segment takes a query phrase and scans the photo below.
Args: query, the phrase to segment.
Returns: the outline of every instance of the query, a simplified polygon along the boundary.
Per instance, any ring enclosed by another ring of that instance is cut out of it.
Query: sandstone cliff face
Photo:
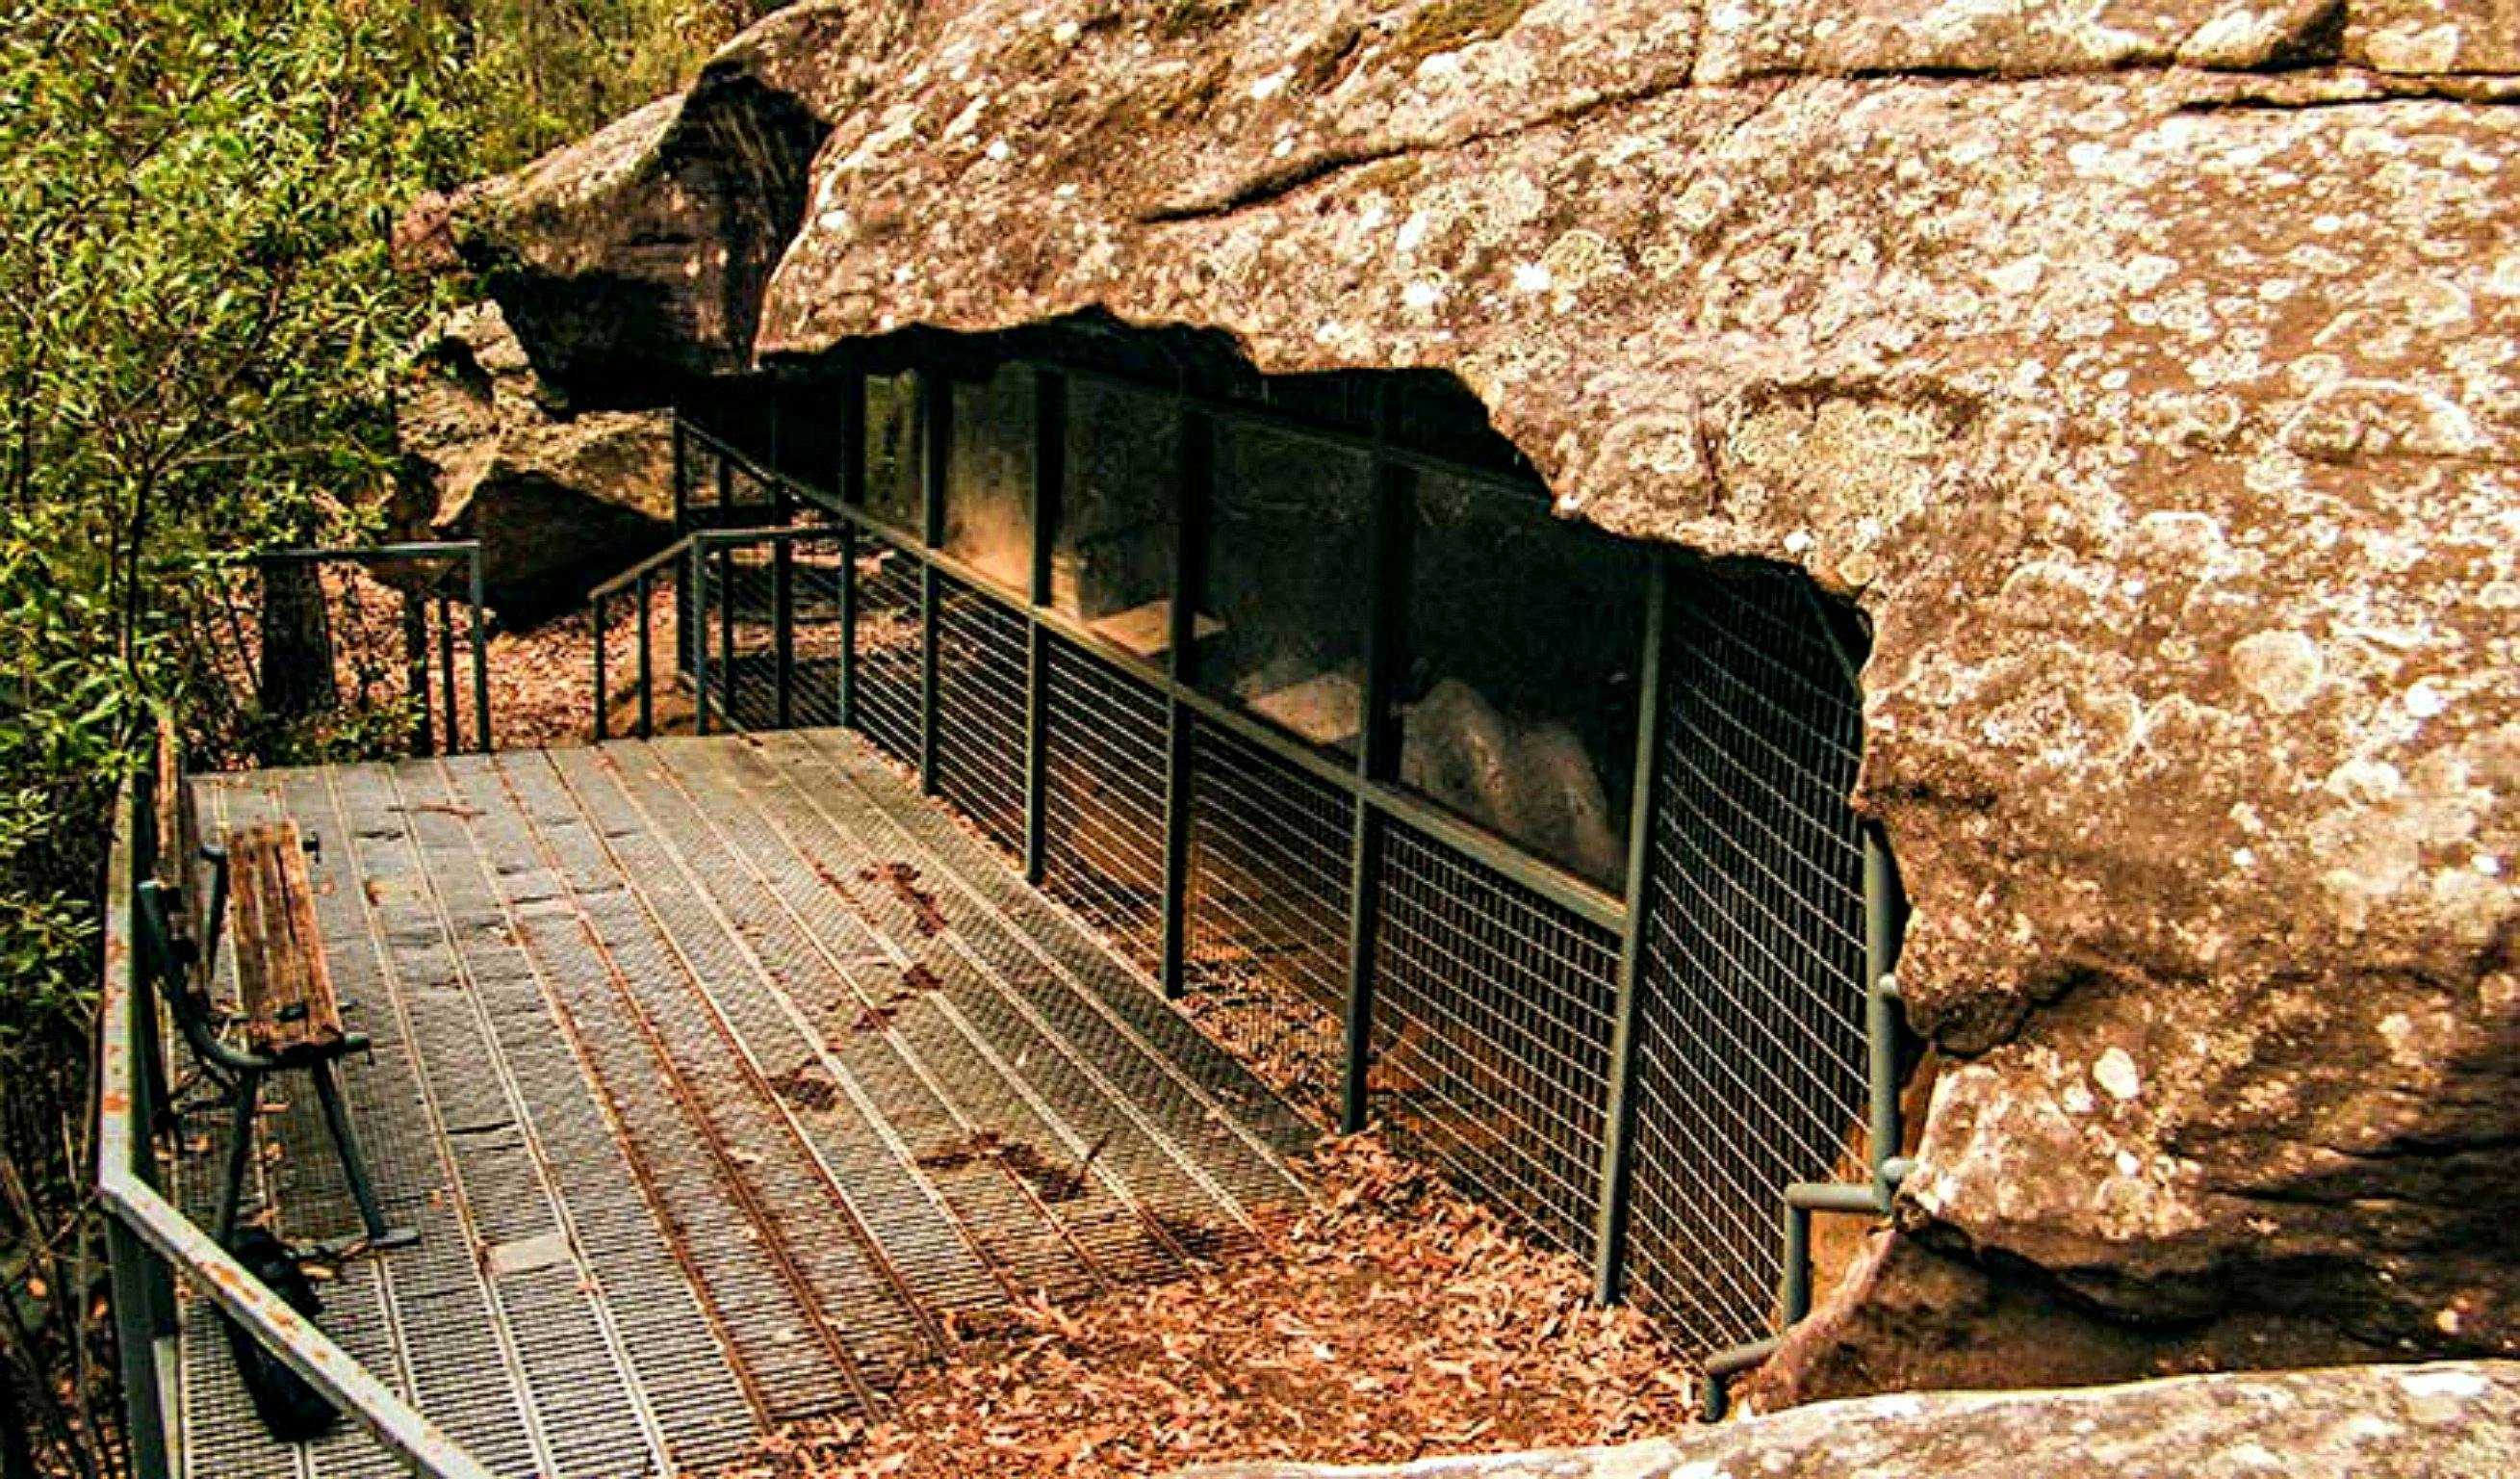
[[[2279,1472],[2291,1479],[2499,1479],[2520,1464],[2520,1364],[2484,1362],[2403,1367],[2194,1377],[2086,1391],[1885,1397],[1825,1405],[1666,1439],[1617,1447],[1425,1460],[1404,1466],[1333,1467],[1263,1462],[1217,1465],[1185,1471],[1180,1479],[2075,1479],[2096,1474],[2177,1475],[2186,1479],[2234,1479]]]
[[[1128,7],[1092,0],[824,0],[788,10],[731,48],[693,96],[470,198],[457,223],[547,372],[613,393],[906,329],[1005,330],[1083,312],[1225,331],[1265,372],[1422,366],[1457,373],[1548,477],[1565,513],[1636,536],[1795,563],[1857,599],[1875,622],[1860,805],[1887,819],[1916,907],[1902,974],[1915,1023],[1949,1052],[1900,1225],[1798,1337],[1767,1388],[1775,1402],[1896,1382],[2101,1378],[2173,1363],[2520,1350],[2520,11],[2507,0],[2092,0],[2035,8],[1915,1],[1190,0]],[[1991,1348],[1953,1304],[2085,1323],[2087,1340],[2033,1371]]]

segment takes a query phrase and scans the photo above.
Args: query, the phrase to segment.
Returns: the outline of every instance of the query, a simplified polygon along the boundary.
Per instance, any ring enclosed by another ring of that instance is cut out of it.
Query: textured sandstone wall
[[[1816,0],[821,0],[788,10],[732,47],[694,94],[464,202],[455,228],[547,371],[615,395],[915,326],[985,332],[1100,308],[1132,322],[1222,329],[1268,372],[1422,365],[1458,373],[1549,477],[1565,512],[1634,535],[1800,563],[1876,622],[1861,805],[1887,818],[1916,906],[1904,977],[1916,1021],[1957,1059],[1940,1085],[1901,1224],[1771,1374],[1770,1400],[1913,1382],[2082,1380],[2168,1365],[2520,1349],[2520,7],[2507,0],[2087,0],[2049,5]]]
[[[1829,1404],[1649,1442],[1607,1448],[1429,1459],[1406,1465],[1342,1468],[1272,1462],[1231,1463],[1184,1471],[1180,1479],[2080,1479],[2092,1475],[2176,1475],[2185,1479],[2253,1479],[2275,1472],[2294,1479],[2501,1479],[2520,1468],[2520,1364],[2486,1362],[2401,1367],[2194,1377],[2083,1391],[1885,1397]]]

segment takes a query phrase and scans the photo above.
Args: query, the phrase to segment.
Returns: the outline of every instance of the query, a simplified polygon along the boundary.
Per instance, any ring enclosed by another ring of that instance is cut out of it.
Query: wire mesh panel
[[[1682,1338],[1707,1346],[1753,1339],[1764,1333],[1779,1276],[1777,1222],[1784,1185],[1866,1164],[1862,836],[1848,804],[1861,755],[1861,701],[1813,595],[1781,573],[1741,578],[1676,577],[1665,670],[1666,693],[1641,1009],[1632,1271],[1639,1299]]]
[[[595,693],[599,737],[689,732],[693,724],[688,696],[682,686],[680,618],[685,607],[681,587],[689,569],[688,558],[669,550],[668,557],[620,584],[598,590],[591,603],[591,637],[596,649]]]
[[[836,723],[840,660],[841,535],[835,532],[770,535],[738,543],[710,540],[701,545],[701,614],[698,635],[710,645],[704,675],[712,722],[730,727],[764,729]]]
[[[922,567],[916,556],[877,540],[861,540],[856,565],[855,653],[853,702],[855,722],[888,757],[906,765],[918,765],[922,747],[922,672],[923,640],[921,600]]]
[[[1375,1111],[1402,1148],[1439,1162],[1475,1194],[1521,1216],[1541,1238],[1570,1252],[1590,1248],[1598,1204],[1599,1163],[1606,1116],[1619,947],[1616,934],[1397,823],[1391,826],[1382,868],[1374,965],[1375,1050],[1369,1081]]]
[[[1218,726],[1201,723],[1193,734],[1191,791],[1192,817],[1185,1004],[1204,1031],[1254,1068],[1294,1106],[1326,1125],[1336,1121],[1340,1088],[1354,802],[1344,791]]]
[[[773,524],[788,502],[779,485],[747,457],[706,431],[687,424],[682,474],[683,519],[686,528],[738,528]]]
[[[1027,624],[1024,617],[958,580],[941,580],[938,636],[937,785],[941,796],[961,810],[987,839],[1012,855],[1020,856],[1024,844],[1027,683]]]
[[[1150,972],[1159,967],[1167,746],[1167,706],[1152,685],[1061,641],[1053,641],[1048,668],[1048,781],[1045,802],[1045,887],[1107,936],[1124,954]]]

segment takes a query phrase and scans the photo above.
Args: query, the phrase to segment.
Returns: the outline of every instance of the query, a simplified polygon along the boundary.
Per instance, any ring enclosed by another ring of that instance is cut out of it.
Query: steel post
[[[642,572],[636,582],[637,617],[638,715],[638,737],[644,740],[652,735],[654,676],[652,655],[652,582],[651,573]]]
[[[594,709],[591,732],[595,741],[601,743],[608,739],[608,709],[607,598],[598,593],[590,600],[590,618],[593,641],[593,691]]]
[[[1388,824],[1372,793],[1397,773],[1399,740],[1393,700],[1405,654],[1415,493],[1415,472],[1382,455],[1394,409],[1387,393],[1378,410],[1371,519],[1370,584],[1355,788],[1357,809],[1351,843],[1348,978],[1345,997],[1341,1122],[1343,1132],[1360,1132],[1369,1124],[1375,942],[1378,927],[1379,886]]]
[[[474,732],[478,751],[487,754],[494,748],[487,665],[485,611],[485,583],[482,551],[476,542],[468,553],[468,595],[471,617],[471,655],[472,666],[472,690],[475,713]]]
[[[1895,974],[1905,925],[1906,899],[1884,829],[1877,820],[1868,819],[1863,826],[1866,931],[1867,1021],[1870,1145],[1874,1200],[1886,1212],[1898,1187],[1891,1169],[1903,1152],[1900,1067],[1903,1031]]]
[[[856,726],[855,707],[857,628],[858,622],[857,564],[858,537],[854,527],[844,527],[839,534],[841,571],[838,586],[840,645],[836,699],[837,723],[843,728]]]
[[[449,754],[460,752],[462,740],[451,599],[441,593],[436,600],[438,636],[437,641],[441,697],[443,742],[442,749]]]
[[[1658,770],[1668,583],[1666,565],[1658,557],[1651,566],[1642,636],[1640,700],[1630,809],[1623,911],[1610,1061],[1609,1094],[1599,1170],[1594,1267],[1595,1297],[1599,1304],[1613,1304],[1623,1298],[1631,1203],[1635,1127],[1634,1091],[1639,1049],[1637,1032],[1647,915],[1647,891]]]
[[[1065,376],[1043,370],[1035,378],[1035,432],[1031,552],[1026,618],[1026,670],[1023,872],[1027,882],[1038,887],[1046,877],[1049,731],[1049,689],[1050,638],[1041,618],[1055,601],[1055,550],[1064,503],[1068,401]]]
[[[1167,998],[1179,999],[1186,988],[1187,917],[1191,852],[1193,718],[1178,695],[1196,683],[1196,614],[1204,593],[1205,530],[1214,492],[1214,427],[1206,415],[1185,404],[1180,417],[1181,450],[1173,590],[1169,616],[1167,666],[1167,754],[1164,783],[1164,841],[1159,947],[1159,980]]]
[[[952,386],[938,373],[922,371],[918,383],[922,505],[922,547],[930,557],[944,544],[947,532],[947,489],[952,429]],[[942,578],[932,558],[922,561],[921,578],[922,660],[921,665],[921,720],[919,777],[922,795],[938,795],[938,776]]]
[[[695,732],[703,736],[709,732],[708,713],[710,676],[706,633],[706,549],[703,541],[696,537],[689,550],[690,567],[685,578],[685,601],[692,618],[681,625],[679,645],[686,647],[690,655],[695,699]]]
[[[776,725],[784,730],[793,725],[793,690],[795,660],[793,625],[793,590],[794,569],[792,540],[782,537],[772,543],[775,671]]]

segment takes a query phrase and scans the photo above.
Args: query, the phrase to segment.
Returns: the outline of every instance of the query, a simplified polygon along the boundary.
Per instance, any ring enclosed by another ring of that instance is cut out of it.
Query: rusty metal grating
[[[1570,1252],[1589,1251],[1598,1202],[1617,986],[1619,937],[1404,826],[1394,825],[1384,860],[1374,964],[1375,1049],[1371,1071],[1375,1112],[1402,1144],[1440,1163],[1474,1193],[1519,1215],[1540,1238]]]
[[[1633,1260],[1637,1297],[1684,1340],[1715,1346],[1765,1334],[1780,1265],[1775,1219],[1787,1182],[1828,1179],[1834,1167],[1865,1167],[1864,880],[1859,820],[1847,805],[1861,758],[1862,702],[1816,601],[1789,576],[1676,578],[1665,673],[1667,694],[1640,1016]]]
[[[940,577],[938,625],[937,791],[1006,854],[1019,858],[1024,846],[1026,796],[1025,778],[1028,671],[1027,624],[1023,617],[959,580]]]
[[[1168,752],[1167,705],[1151,685],[1063,640],[1053,640],[1048,665],[1048,781],[1045,800],[1045,889],[1093,923],[1127,957],[1151,974],[1159,966]]]
[[[1185,1004],[1203,1029],[1250,1064],[1296,1107],[1327,1127],[1337,1120],[1344,1042],[1342,1005],[1346,992],[1354,801],[1345,791],[1216,725],[1200,723],[1193,734],[1191,790],[1192,822],[1185,966]]]
[[[899,1370],[947,1349],[950,1319],[1044,1292],[1056,1299],[1180,1273],[1190,1261],[1248,1242],[1257,1206],[1301,1195],[1279,1158],[1297,1141],[1281,1107],[992,851],[855,741],[826,731],[294,771],[199,782],[208,823],[288,813],[324,835],[317,904],[340,980],[379,1049],[344,1074],[387,1208],[422,1230],[420,1245],[353,1263],[326,1290],[328,1330],[501,1474],[583,1476],[715,1470],[745,1456],[766,1423],[869,1409]],[[393,1471],[354,1428],[298,1454],[268,1442],[211,1327],[195,1318],[180,1351],[190,1473],[316,1478]],[[353,1225],[306,1103],[270,1117],[275,1151],[255,1175],[289,1236],[321,1237]],[[200,1217],[215,1188],[218,1145],[195,1143],[177,1169],[177,1191]]]
[[[922,744],[922,565],[917,557],[880,540],[862,540],[856,563],[853,685],[850,693],[855,722],[893,761],[915,768],[920,763]]]

